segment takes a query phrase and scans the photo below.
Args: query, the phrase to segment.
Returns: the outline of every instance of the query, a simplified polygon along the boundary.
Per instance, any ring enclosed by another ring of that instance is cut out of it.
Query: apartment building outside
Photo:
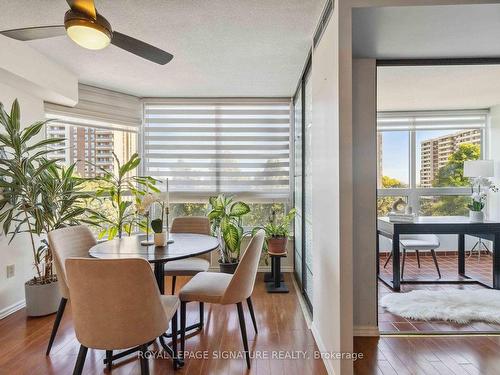
[[[456,133],[430,139],[421,142],[421,157],[420,180],[420,187],[432,187],[432,183],[440,168],[446,165],[450,155],[457,151],[459,146],[466,143],[481,144],[481,131],[478,129],[468,129]]]
[[[128,160],[131,155],[131,150],[135,150],[135,135],[130,133],[90,127],[73,126],[61,124],[49,125],[47,128],[47,136],[51,138],[60,138],[65,140],[54,146],[62,150],[52,152],[48,157],[61,159],[60,164],[69,165],[76,162],[76,171],[80,177],[90,178],[104,175],[103,169],[109,171],[113,172],[115,168],[115,164],[113,156],[113,151],[118,156],[119,160]]]

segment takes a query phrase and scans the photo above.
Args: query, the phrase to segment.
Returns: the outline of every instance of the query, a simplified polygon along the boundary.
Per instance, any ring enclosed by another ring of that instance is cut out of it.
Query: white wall
[[[0,318],[17,308],[22,307],[24,302],[24,283],[34,275],[33,270],[33,257],[30,243],[27,236],[23,236],[16,238],[12,244],[8,246],[8,239],[2,234],[0,234]],[[20,104],[21,112],[21,122],[23,126],[34,122],[44,118],[44,109],[42,99],[38,98],[16,88],[0,83],[0,101],[9,112],[13,100],[17,98]],[[15,264],[15,277],[7,279],[6,267],[11,264]]]
[[[500,116],[500,104],[490,108],[490,118],[489,141],[489,158],[495,161],[495,177],[493,180],[496,186],[500,187]],[[488,217],[494,220],[500,220],[500,192],[495,193],[490,193],[488,197],[487,207]]]
[[[376,235],[376,207],[377,175],[376,112],[376,61],[372,59],[354,59],[353,64],[353,179],[354,198],[353,202],[354,218],[353,258],[354,314],[354,336],[378,335],[377,320],[377,285],[373,281],[377,279],[376,270],[375,243]]]
[[[313,52],[312,63],[312,101],[313,105],[312,138],[312,157],[313,203],[312,212],[313,234],[313,280],[314,288],[312,302],[314,310],[312,328],[319,350],[329,352],[352,352],[352,182],[350,176],[352,170],[350,164],[351,154],[350,123],[348,129],[342,129],[340,108],[345,104],[339,86],[342,80],[339,69],[339,6],[337,1],[335,9],[319,44]],[[352,373],[352,365],[351,361],[324,360],[329,373],[346,375]],[[349,91],[346,96],[351,100]]]

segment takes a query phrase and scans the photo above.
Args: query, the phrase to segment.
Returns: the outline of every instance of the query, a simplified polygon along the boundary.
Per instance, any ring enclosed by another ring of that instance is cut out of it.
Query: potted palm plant
[[[234,273],[239,262],[241,242],[243,235],[242,217],[250,212],[249,205],[241,201],[233,201],[233,197],[227,197],[222,194],[209,198],[211,209],[208,215],[211,223],[212,233],[219,239],[220,247],[219,245],[220,256],[219,261],[220,271],[226,273]]]
[[[83,180],[74,177],[75,164],[66,169],[56,165],[57,160],[51,160],[46,156],[51,150],[46,146],[61,142],[61,139],[47,139],[34,143],[34,138],[43,128],[46,121],[37,122],[21,130],[20,121],[20,108],[17,100],[15,100],[9,115],[0,102],[0,123],[5,133],[0,131],[0,147],[3,151],[3,156],[0,160],[0,222],[3,222],[3,232],[12,239],[23,234],[28,236],[34,262],[35,276],[25,283],[27,315],[32,316],[46,315],[56,311],[60,300],[57,278],[53,270],[52,253],[44,236],[50,231],[66,226],[80,224],[86,211],[84,201],[90,196],[82,191]]]

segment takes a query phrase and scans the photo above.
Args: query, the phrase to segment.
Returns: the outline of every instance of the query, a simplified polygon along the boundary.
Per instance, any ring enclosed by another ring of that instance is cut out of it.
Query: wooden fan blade
[[[67,0],[67,2],[71,9],[77,12],[79,12],[87,15],[93,18],[94,20],[97,19],[97,14],[93,0]]]
[[[134,38],[121,33],[115,31],[112,36],[111,43],[112,44],[136,55],[161,65],[165,64],[172,60],[173,55],[156,47]]]
[[[48,38],[66,35],[66,31],[64,25],[56,25],[52,26],[48,26],[34,27],[15,29],[10,30],[0,31],[0,33],[8,37],[19,40],[25,41]]]

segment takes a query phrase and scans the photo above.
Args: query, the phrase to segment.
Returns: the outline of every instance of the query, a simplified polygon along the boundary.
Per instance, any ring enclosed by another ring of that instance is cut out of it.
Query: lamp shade
[[[494,177],[494,160],[471,160],[464,162],[464,177]]]

